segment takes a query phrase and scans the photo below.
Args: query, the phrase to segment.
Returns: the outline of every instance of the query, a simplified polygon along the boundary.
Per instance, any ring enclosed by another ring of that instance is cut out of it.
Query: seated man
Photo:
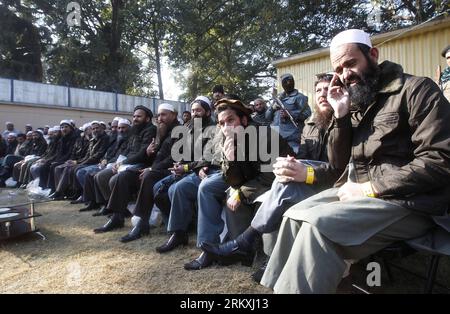
[[[202,179],[216,171],[218,167],[214,166],[211,162],[199,160],[200,161],[194,161],[198,154],[201,157],[210,152],[209,146],[213,141],[211,138],[216,128],[211,119],[211,107],[210,100],[204,96],[199,96],[191,104],[192,119],[187,126],[189,133],[185,139],[181,139],[184,143],[183,147],[189,147],[191,152],[186,152],[187,158],[174,166],[172,175],[177,177],[171,179],[173,183],[168,190],[170,205],[168,210],[163,206],[159,205],[162,212],[168,219],[167,230],[171,235],[164,244],[156,248],[157,252],[164,253],[172,250],[180,244],[187,244],[188,240],[188,235],[187,231],[193,217],[198,188]],[[171,177],[163,179],[163,184],[167,184]]]
[[[219,243],[220,235],[223,230],[224,226],[221,216],[223,208],[223,202],[227,197],[227,188],[231,188],[226,204],[232,210],[227,215],[227,225],[230,236],[235,237],[247,228],[254,214],[255,209],[254,200],[260,195],[270,189],[274,176],[270,169],[266,171],[265,166],[270,166],[272,156],[263,157],[264,153],[268,151],[272,153],[279,152],[279,156],[286,156],[293,151],[279,135],[268,126],[259,126],[250,119],[251,110],[239,100],[228,99],[224,98],[214,104],[218,114],[219,135],[218,150],[222,154],[221,167],[221,172],[216,173],[201,181],[198,192],[198,212],[197,243],[200,247],[202,242]],[[203,251],[198,258],[184,265],[186,270],[197,270],[210,266],[214,260],[213,256]],[[252,254],[235,256],[246,265],[251,264]],[[246,142],[238,142],[242,138]],[[233,219],[228,218],[233,215]]]
[[[121,153],[111,160],[112,166],[102,170],[94,175],[94,183],[95,203],[92,197],[88,198],[89,204],[83,211],[90,210],[98,208],[101,204],[105,204],[98,213],[100,215],[105,215],[111,212],[107,205],[111,194],[111,187],[117,178],[119,168],[122,166],[132,168],[137,171],[144,168],[144,164],[147,160],[146,151],[148,146],[155,138],[157,130],[155,125],[152,123],[153,113],[150,109],[141,105],[134,107],[133,116],[133,124],[130,130],[129,138],[126,147],[119,152]],[[121,154],[125,159],[119,160]]]
[[[315,100],[316,106],[314,114],[306,123],[301,136],[300,149],[297,157],[301,160],[296,160],[291,157],[278,159],[278,162],[274,165],[276,178],[272,185],[271,190],[267,192],[267,197],[262,203],[248,228],[234,240],[218,245],[207,243],[202,244],[202,249],[215,255],[219,258],[233,255],[246,254],[254,249],[254,243],[257,237],[264,233],[270,233],[278,230],[283,214],[288,208],[312,195],[332,186],[344,169],[336,169],[328,164],[327,147],[328,138],[331,128],[330,124],[333,112],[331,107],[327,100],[328,87],[332,77],[331,73],[323,75],[318,75],[318,79],[315,83]],[[258,277],[263,275],[259,272],[254,275]],[[311,163],[310,167],[307,162]]]
[[[83,194],[82,198],[84,202],[88,203],[86,207],[80,209],[81,212],[97,209],[103,203],[102,196],[98,196],[99,194],[98,188],[95,184],[95,175],[105,169],[110,170],[120,155],[126,156],[128,147],[129,129],[131,125],[130,121],[126,119],[120,119],[113,122],[112,127],[117,126],[117,134],[112,144],[108,149],[100,163],[96,165],[93,165],[83,169],[85,173],[83,178],[79,172],[77,174],[77,178],[81,185],[83,185]]]
[[[69,159],[66,163],[55,168],[55,193],[51,196],[55,199],[59,199],[68,193],[73,193],[69,198],[75,200],[80,196],[82,187],[76,179],[76,173],[86,167],[98,163],[105,152],[109,144],[109,139],[98,121],[94,121],[89,125],[92,131],[92,135],[87,144],[89,146],[85,149],[80,158]]]
[[[119,173],[112,181],[111,195],[108,204],[108,209],[112,210],[113,214],[110,220],[102,227],[93,230],[96,233],[102,233],[123,227],[124,223],[124,216],[128,204],[135,192],[138,192],[136,204],[133,213],[135,217],[136,224],[129,233],[120,239],[121,242],[127,242],[135,240],[149,233],[149,220],[153,204],[153,188],[154,184],[171,173],[168,169],[173,163],[171,156],[171,149],[175,140],[171,137],[171,132],[173,128],[179,124],[175,110],[172,105],[163,103],[158,106],[158,142],[153,141],[147,148],[146,153],[145,168],[139,170],[133,169],[128,169]]]
[[[22,184],[26,184],[30,181],[31,175],[30,170],[33,164],[37,163],[41,160],[45,160],[50,156],[54,156],[56,153],[56,149],[60,135],[59,136],[60,131],[53,128],[49,128],[48,135],[47,147],[45,151],[42,156],[36,159],[34,158],[31,159],[22,163],[21,162],[14,164],[13,175],[13,179],[17,182],[16,187],[20,187]]]
[[[450,123],[450,105],[434,82],[430,79],[405,74],[401,66],[388,61],[378,64],[379,51],[372,46],[368,34],[360,30],[349,30],[340,33],[332,39],[330,50],[331,63],[336,73],[329,87],[328,99],[334,110],[335,125],[330,134],[328,155],[330,163],[339,169],[349,162],[348,169],[337,183],[338,187],[326,190],[307,199],[292,207],[285,212],[276,243],[261,282],[265,286],[272,288],[277,293],[334,293],[346,268],[345,259],[362,259],[395,242],[415,238],[426,234],[434,224],[431,215],[442,215],[447,211],[450,198]]]

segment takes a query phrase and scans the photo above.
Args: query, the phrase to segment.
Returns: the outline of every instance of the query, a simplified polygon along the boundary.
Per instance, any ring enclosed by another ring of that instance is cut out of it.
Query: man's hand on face
[[[334,116],[337,118],[341,118],[345,116],[349,113],[350,107],[350,100],[348,92],[341,84],[338,74],[334,74],[329,86],[328,91],[327,99],[334,111]]]
[[[283,157],[277,157],[277,162],[273,165],[274,171],[273,171],[276,177],[276,180],[281,183],[294,182],[305,182],[307,175],[307,170],[306,166],[302,163],[297,161],[294,157],[289,156],[285,158]]]
[[[223,146],[223,151],[225,156],[228,161],[234,161],[235,155],[234,135],[234,131],[230,128],[226,128],[224,131],[225,139]]]

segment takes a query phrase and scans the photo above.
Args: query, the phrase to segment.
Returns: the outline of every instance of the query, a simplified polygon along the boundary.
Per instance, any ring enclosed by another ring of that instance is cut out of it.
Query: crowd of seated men
[[[155,206],[159,208],[169,237],[155,249],[160,255],[189,243],[190,227],[196,225],[196,246],[199,250],[199,256],[183,265],[187,271],[199,270],[215,264],[228,265],[239,262],[251,266],[254,260],[258,239],[262,239],[267,262],[252,276],[255,280],[279,293],[333,293],[351,261],[362,259],[394,242],[422,236],[434,226],[432,216],[445,215],[448,210],[450,181],[450,104],[432,80],[405,74],[401,66],[386,60],[378,65],[379,51],[372,46],[369,35],[360,30],[348,30],[337,35],[332,41],[330,51],[334,73],[318,74],[315,83],[315,105],[312,116],[306,97],[295,89],[293,76],[287,73],[281,77],[284,92],[278,96],[277,106],[267,107],[263,99],[256,99],[252,108],[235,95],[225,95],[221,86],[213,88],[213,102],[207,96],[198,96],[191,104],[191,112],[183,113],[183,123],[179,121],[174,107],[166,103],[159,104],[156,117],[150,109],[140,105],[134,108],[132,121],[116,117],[107,132],[105,123],[93,121],[78,130],[70,120],[62,120],[59,126],[27,134],[19,141],[10,123],[0,146],[1,158],[0,183],[12,175],[17,187],[25,186],[31,180],[39,178],[39,186],[51,190],[53,200],[71,199],[74,204],[85,203],[80,212],[95,210],[94,216],[107,216],[103,225],[93,230],[97,235],[123,228],[125,219],[131,218],[132,228],[118,240],[125,243],[150,235],[150,217]]]

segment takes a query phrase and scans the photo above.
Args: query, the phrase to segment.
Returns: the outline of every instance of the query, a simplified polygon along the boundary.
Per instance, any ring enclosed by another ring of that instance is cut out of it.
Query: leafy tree
[[[33,10],[26,6],[28,1],[9,0],[5,1],[0,1],[0,26],[3,31],[0,34],[0,72],[3,77],[35,81],[43,81],[43,75],[42,54],[45,49],[45,42],[49,40],[49,34],[47,28],[36,26],[36,20],[33,15]]]

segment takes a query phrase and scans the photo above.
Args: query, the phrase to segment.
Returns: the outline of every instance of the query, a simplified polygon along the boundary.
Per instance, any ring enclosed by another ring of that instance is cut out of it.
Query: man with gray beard
[[[179,124],[175,110],[172,105],[163,103],[158,106],[158,125],[157,140],[151,142],[142,154],[142,159],[144,167],[139,170],[133,169],[127,169],[119,173],[111,184],[111,194],[108,204],[108,209],[112,210],[113,214],[110,220],[102,227],[94,230],[95,233],[100,233],[107,232],[124,226],[124,217],[127,209],[127,205],[134,193],[138,191],[136,204],[133,213],[135,217],[136,224],[128,234],[121,238],[121,242],[129,242],[149,233],[149,219],[153,205],[153,185],[166,176],[170,174],[169,168],[173,163],[171,156],[171,148],[175,140],[171,138],[171,132],[173,128]]]

